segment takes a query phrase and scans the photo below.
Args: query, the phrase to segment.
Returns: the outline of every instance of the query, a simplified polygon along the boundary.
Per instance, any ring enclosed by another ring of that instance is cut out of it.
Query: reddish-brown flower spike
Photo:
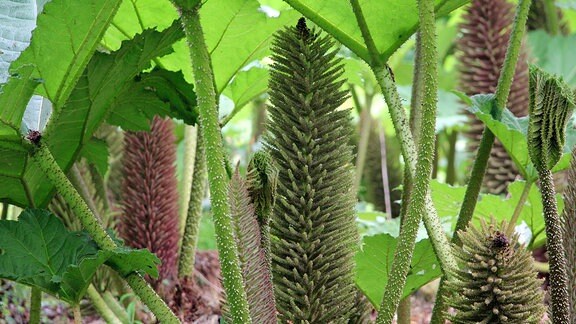
[[[460,61],[460,89],[468,95],[491,93],[495,92],[502,65],[504,61],[514,15],[513,5],[505,0],[473,0],[464,17],[464,22],[460,27],[462,35],[457,44]],[[488,192],[498,194],[506,191],[507,184],[516,178],[517,172],[513,162],[508,155],[500,142],[496,141],[492,150],[484,180],[484,184]],[[507,104],[508,108],[517,116],[528,115],[528,71],[526,51],[524,45],[520,54]],[[484,126],[477,118],[471,116],[471,127],[467,135],[470,137],[469,148],[472,153],[477,150]]]
[[[176,154],[172,120],[155,117],[152,123],[150,132],[131,132],[126,134],[123,164],[124,179],[123,184],[123,214],[119,226],[119,231],[126,244],[135,248],[146,248],[157,255],[161,259],[160,276],[156,285],[163,279],[175,278],[177,267],[178,239],[179,235],[178,224],[178,203],[177,182],[175,170]]]

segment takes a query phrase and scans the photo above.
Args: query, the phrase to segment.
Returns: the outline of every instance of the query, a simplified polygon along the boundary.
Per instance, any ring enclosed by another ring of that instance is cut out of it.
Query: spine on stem
[[[230,208],[228,204],[228,177],[224,163],[224,152],[217,112],[216,93],[214,87],[214,77],[210,61],[210,56],[207,49],[200,20],[198,5],[191,10],[177,6],[182,1],[174,1],[180,12],[183,26],[190,51],[200,118],[200,123],[204,137],[206,162],[210,189],[213,215],[223,279],[223,284],[226,292],[227,300],[234,323],[249,323],[250,319],[247,300],[243,284],[237,248],[234,240],[230,215]]]
[[[399,94],[395,85],[394,78],[389,67],[381,62],[376,47],[369,31],[360,6],[357,0],[350,0],[356,18],[363,37],[367,45],[371,58],[369,64],[381,89],[389,109],[394,128],[399,140],[402,153],[406,166],[405,177],[410,183],[416,170],[416,149],[410,129],[409,122],[403,107]],[[429,192],[427,192],[424,210],[424,222],[435,252],[438,257],[443,273],[449,274],[451,270],[456,268],[456,261],[452,253],[451,248],[443,229]]]
[[[502,66],[505,60],[506,52],[511,33],[514,16],[514,5],[504,0],[473,0],[463,17],[464,21],[459,28],[462,35],[457,44],[457,49],[459,53],[460,88],[466,95],[487,94],[495,91]],[[518,173],[513,162],[500,142],[496,141],[491,150],[483,183],[486,191],[493,194],[501,194],[506,192],[508,184],[516,179]],[[514,71],[514,82],[511,87],[507,107],[515,116],[525,116],[528,112],[528,67],[526,59],[527,55],[524,45],[520,49],[519,58]],[[482,122],[472,114],[468,113],[471,125],[470,130],[465,133],[469,137],[468,146],[469,151],[473,153],[477,150],[484,126]],[[479,48],[486,49],[479,52]]]
[[[199,227],[202,214],[202,200],[204,197],[207,183],[206,172],[206,166],[204,142],[200,125],[197,126],[196,148],[191,186],[190,195],[181,246],[178,267],[178,277],[181,279],[188,276],[192,276],[194,269],[196,248],[198,239]]]
[[[391,323],[402,293],[412,258],[418,226],[422,217],[422,211],[425,210],[426,200],[432,168],[434,152],[437,93],[437,64],[426,64],[426,62],[437,62],[434,2],[427,0],[420,0],[418,4],[420,24],[420,40],[422,44],[421,48],[422,76],[423,87],[421,131],[416,170],[410,199],[406,215],[403,222],[394,259],[377,320],[376,323]]]

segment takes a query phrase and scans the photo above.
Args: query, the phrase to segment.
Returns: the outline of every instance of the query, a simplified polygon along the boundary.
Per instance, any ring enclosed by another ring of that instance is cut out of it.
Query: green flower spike
[[[510,238],[506,237],[503,231],[507,228],[506,224],[502,223],[499,231],[494,224],[487,225],[483,219],[479,228],[472,225],[464,232],[460,231],[462,246],[454,245],[456,256],[461,266],[447,283],[450,297],[446,299],[447,304],[455,309],[456,313],[448,316],[452,323],[509,323],[536,324],[540,322],[545,310],[543,301],[544,295],[540,288],[541,283],[533,266],[533,261],[528,251],[523,246],[518,246],[517,235]]]
[[[277,195],[271,222],[272,272],[279,319],[283,323],[347,323],[352,313],[356,297],[354,282],[354,254],[359,241],[355,223],[355,193],[352,189],[354,179],[350,138],[352,132],[349,109],[339,109],[346,99],[346,93],[340,89],[343,83],[339,79],[343,71],[342,65],[333,50],[334,42],[328,37],[308,28],[304,19],[300,19],[297,26],[277,32],[272,48],[274,63],[271,70],[269,115],[271,120],[267,127],[266,148],[279,169]]]

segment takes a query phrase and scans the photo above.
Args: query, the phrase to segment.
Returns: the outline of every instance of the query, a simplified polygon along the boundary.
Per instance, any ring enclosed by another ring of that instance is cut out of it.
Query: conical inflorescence
[[[241,177],[237,168],[229,184],[229,202],[231,210],[232,226],[241,265],[243,279],[249,306],[250,316],[254,323],[271,324],[277,323],[275,302],[270,271],[270,264],[267,259],[266,251],[262,243],[261,226],[258,220],[258,214],[262,206],[254,201],[250,194],[251,188],[250,182]]]
[[[464,17],[464,22],[460,25],[461,37],[457,44],[460,61],[460,89],[468,95],[491,93],[495,92],[499,77],[504,61],[514,15],[513,4],[505,0],[473,0]],[[494,194],[505,193],[508,183],[514,181],[518,173],[513,162],[500,142],[496,141],[492,149],[484,180],[484,185],[487,191]],[[511,112],[518,116],[525,116],[528,112],[528,71],[526,50],[522,47],[515,73],[507,105]],[[467,134],[470,138],[469,149],[472,153],[477,150],[484,127],[482,122],[471,115],[471,127]]]
[[[540,323],[545,310],[543,302],[544,295],[540,288],[541,283],[533,266],[533,260],[529,252],[523,246],[518,246],[517,235],[509,238],[493,224],[488,225],[482,220],[480,228],[472,225],[464,232],[460,232],[459,236],[462,242],[462,246],[454,245],[455,256],[461,265],[455,272],[447,284],[449,295],[446,299],[449,306],[453,307],[456,313],[448,316],[452,323],[516,323],[521,324]],[[506,223],[499,228],[506,229]]]
[[[340,89],[344,81],[339,81],[343,68],[332,49],[334,42],[328,37],[308,28],[303,17],[296,26],[279,31],[275,37],[272,48],[274,63],[271,70],[269,119],[265,146],[279,169],[276,201],[271,222],[271,235],[272,269],[279,320],[284,323],[346,323],[352,314],[356,293],[353,278],[354,263],[353,259],[358,239],[354,216],[355,194],[352,189],[354,178],[350,142],[351,130],[349,109],[339,109],[346,99],[346,93]]]
[[[123,161],[123,169],[124,177],[122,194],[123,208],[123,214],[120,220],[119,231],[126,244],[135,248],[146,248],[157,255],[162,261],[160,268],[160,280],[174,278],[177,270],[178,241],[179,237],[178,198],[177,183],[175,165],[176,158],[175,141],[172,120],[155,117],[152,122],[150,132],[135,132],[127,133],[125,137],[125,149]]]

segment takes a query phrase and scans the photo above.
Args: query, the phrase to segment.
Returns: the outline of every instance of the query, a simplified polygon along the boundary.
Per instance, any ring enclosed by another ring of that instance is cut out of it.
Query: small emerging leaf
[[[551,170],[560,159],[563,151],[565,140],[565,129],[574,105],[574,95],[572,91],[563,80],[551,75],[535,66],[530,66],[530,119],[528,129],[528,145],[530,157],[535,166],[539,170]]]

